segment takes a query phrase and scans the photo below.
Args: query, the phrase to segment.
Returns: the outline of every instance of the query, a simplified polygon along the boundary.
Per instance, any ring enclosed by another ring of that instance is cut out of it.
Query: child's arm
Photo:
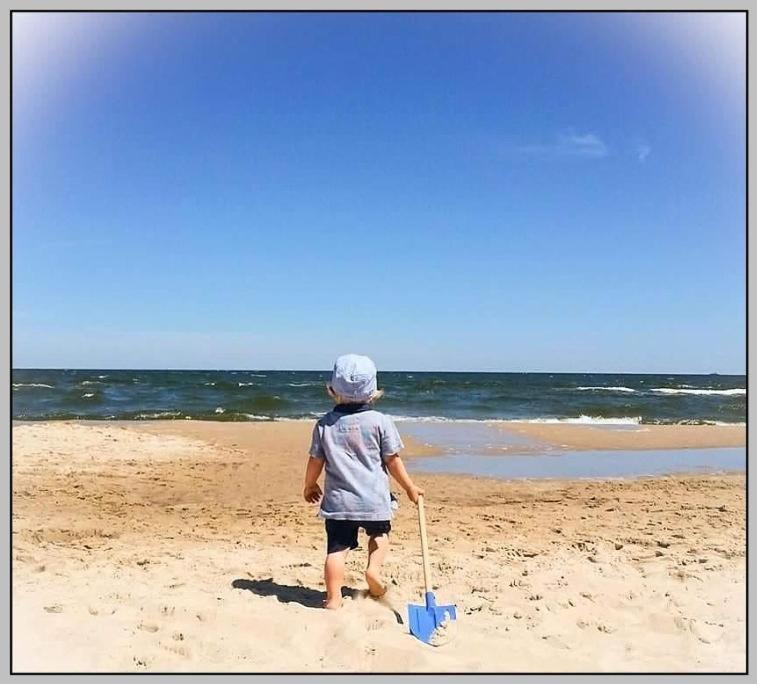
[[[306,501],[310,503],[317,503],[321,497],[322,492],[317,482],[324,466],[324,459],[311,456],[308,460],[306,469],[303,495]]]
[[[408,474],[402,461],[399,455],[393,454],[385,459],[385,463],[389,472],[392,476],[405,491],[412,502],[417,504],[419,496],[424,494],[424,490],[416,486]]]

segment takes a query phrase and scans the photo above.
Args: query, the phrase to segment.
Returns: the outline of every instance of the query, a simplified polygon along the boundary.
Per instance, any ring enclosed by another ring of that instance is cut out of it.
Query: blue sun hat
[[[363,402],[368,402],[373,398],[377,388],[377,370],[373,361],[369,357],[353,354],[347,354],[338,357],[335,362],[330,383],[331,389],[346,401],[358,403]]]

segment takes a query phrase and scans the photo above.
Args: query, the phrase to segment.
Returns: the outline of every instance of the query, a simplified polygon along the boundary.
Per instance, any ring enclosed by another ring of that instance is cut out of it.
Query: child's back
[[[346,520],[389,520],[392,516],[388,477],[384,459],[399,453],[404,446],[392,419],[367,405],[338,405],[318,421],[314,429],[310,455],[325,460],[325,472],[324,495],[321,507],[321,516],[327,519]]]

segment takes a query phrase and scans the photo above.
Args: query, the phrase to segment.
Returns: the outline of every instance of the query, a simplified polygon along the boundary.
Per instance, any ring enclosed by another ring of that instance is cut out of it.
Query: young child
[[[338,609],[342,602],[341,590],[347,553],[358,546],[358,530],[362,527],[368,535],[368,561],[365,576],[371,596],[379,598],[387,591],[381,577],[381,569],[388,550],[392,511],[388,473],[401,485],[414,504],[424,492],[412,482],[398,454],[403,444],[393,421],[373,408],[372,404],[384,391],[377,390],[376,367],[368,357],[351,354],[339,356],[335,363],[328,392],[336,402],[334,409],[318,420],[313,431],[303,493],[306,502],[315,503],[322,499],[319,515],[325,519],[327,539],[327,553],[324,570],[327,593],[324,608]],[[324,491],[320,490],[317,480],[325,465]]]

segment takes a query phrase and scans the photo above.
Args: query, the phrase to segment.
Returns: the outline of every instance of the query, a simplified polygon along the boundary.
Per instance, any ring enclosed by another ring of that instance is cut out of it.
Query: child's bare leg
[[[389,548],[389,540],[388,535],[383,534],[369,537],[368,552],[368,565],[365,573],[365,577],[369,587],[369,592],[372,596],[377,598],[383,596],[386,591],[386,587],[381,578],[381,570]]]
[[[330,609],[337,609],[341,607],[342,601],[341,590],[344,578],[346,556],[349,550],[344,550],[327,554],[324,569],[327,597],[324,603],[324,607]]]

